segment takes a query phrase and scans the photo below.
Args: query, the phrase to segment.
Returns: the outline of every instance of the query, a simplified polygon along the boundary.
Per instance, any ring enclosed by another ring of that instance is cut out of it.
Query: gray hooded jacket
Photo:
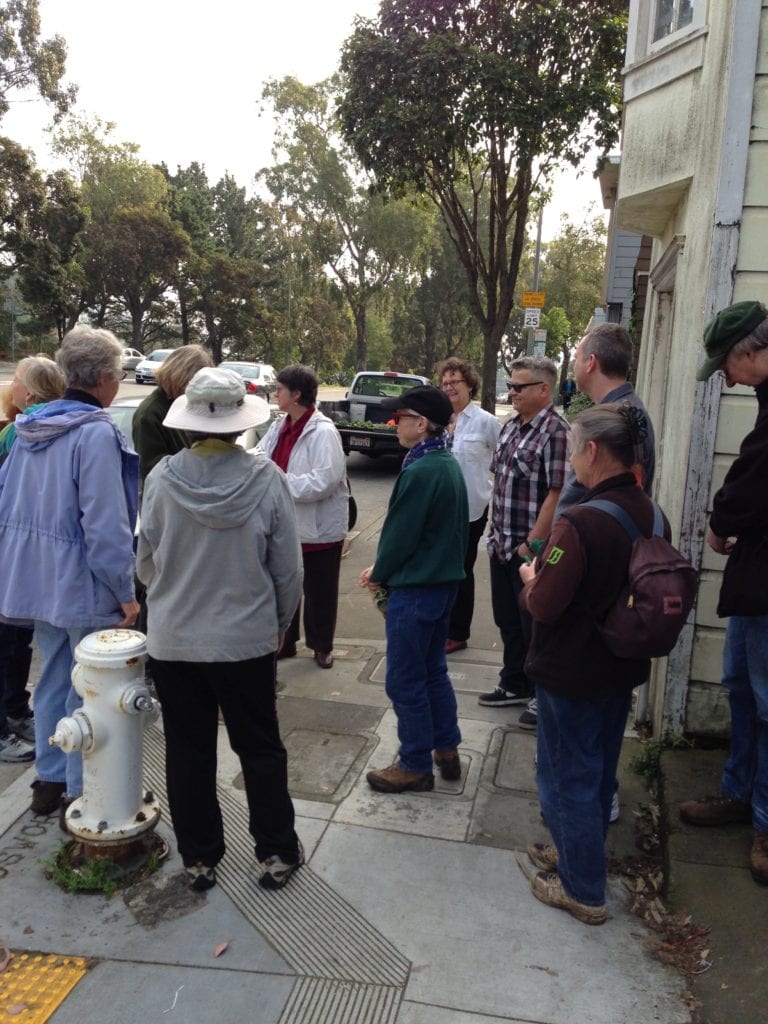
[[[286,631],[300,598],[302,582],[301,557],[293,504],[284,474],[267,457],[234,448],[212,452],[185,450],[160,461],[145,481],[136,573],[148,588],[148,649],[151,656],[161,660],[200,662],[239,661],[263,656],[277,650],[278,631]]]

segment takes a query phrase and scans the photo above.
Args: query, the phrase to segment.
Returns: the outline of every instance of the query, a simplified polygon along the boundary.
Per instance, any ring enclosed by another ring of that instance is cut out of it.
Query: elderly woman
[[[461,777],[456,697],[447,671],[445,650],[448,622],[458,583],[464,578],[463,562],[468,524],[466,487],[459,466],[447,451],[445,430],[452,416],[450,403],[439,389],[429,385],[406,390],[399,398],[384,400],[383,407],[393,409],[399,443],[408,450],[390,498],[386,518],[382,527],[375,564],[361,573],[359,585],[371,589],[390,588],[386,617],[387,650],[386,691],[396,713],[400,746],[397,758],[391,766],[367,772],[367,783],[378,792],[428,791],[434,788],[433,759],[443,779],[455,781]]]
[[[338,432],[332,421],[315,409],[318,381],[313,370],[305,366],[294,365],[284,368],[277,376],[276,401],[284,417],[274,422],[259,446],[286,474],[289,488],[295,502],[304,569],[304,627],[307,647],[313,650],[316,663],[324,670],[333,666],[332,653],[337,613],[339,576],[343,544],[346,536],[349,511],[349,493],[346,481],[346,461]],[[297,608],[279,657],[294,657],[299,636],[299,608]]]
[[[266,401],[245,394],[243,379],[225,369],[200,369],[164,419],[165,427],[191,432],[192,447],[161,461],[145,482],[137,565],[139,578],[146,584],[149,619],[147,642],[163,714],[169,804],[178,846],[192,889],[200,892],[216,884],[215,868],[225,851],[222,818],[216,792],[218,721],[220,711],[233,749],[240,758],[256,855],[263,871],[258,883],[267,888],[282,888],[303,861],[303,851],[294,829],[294,811],[287,787],[287,759],[277,726],[274,653],[299,601],[301,582],[300,556],[293,505],[285,478],[267,458],[244,451],[235,442],[239,433],[270,418]]]
[[[142,490],[147,475],[163,456],[172,455],[190,446],[189,437],[182,431],[170,429],[162,424],[173,402],[184,393],[189,382],[199,369],[213,366],[213,361],[208,353],[199,345],[184,345],[175,351],[162,362],[156,371],[157,387],[136,409],[132,423],[132,434],[134,447],[139,457],[139,477]]]
[[[465,579],[460,583],[451,615],[445,649],[447,654],[467,648],[474,608],[474,566],[477,556],[478,544],[487,523],[488,505],[492,489],[490,466],[501,427],[497,418],[474,403],[480,386],[480,377],[470,361],[456,357],[451,357],[438,366],[439,385],[451,402],[454,418],[449,428],[449,447],[461,467],[467,490],[469,509],[469,532],[464,561]]]
[[[30,694],[26,687],[31,663],[33,630],[31,625],[0,623],[0,762],[21,763],[34,760],[35,752],[34,718],[29,703]],[[20,413],[30,414],[48,402],[61,397],[65,387],[64,377],[56,364],[48,358],[28,357],[18,363],[13,381],[8,389],[14,417]],[[8,457],[16,438],[16,425],[12,422],[0,432],[0,465]]]
[[[642,429],[637,411],[629,406],[603,405],[581,414],[573,423],[571,464],[579,481],[588,489],[583,498],[557,520],[538,563],[519,567],[524,586],[520,601],[535,621],[525,667],[527,676],[536,683],[538,702],[537,784],[542,811],[555,844],[529,846],[528,855],[540,871],[531,878],[532,893],[542,902],[563,909],[584,923],[598,925],[606,921],[605,896],[606,866],[604,849],[619,756],[634,687],[648,679],[650,660],[616,657],[603,640],[599,626],[627,583],[632,542],[624,527],[606,512],[587,504],[597,498],[622,508],[645,536],[651,536],[655,505],[637,484],[632,468],[642,460]]]
[[[42,655],[42,669],[34,694],[37,778],[33,785],[32,811],[49,815],[64,799],[74,799],[82,792],[82,767],[80,754],[66,754],[47,743],[59,719],[82,703],[71,685],[74,648],[87,633],[106,627],[127,627],[135,621],[133,537],[137,500],[137,456],[130,450],[105,408],[115,399],[121,378],[122,346],[110,332],[82,325],[66,334],[56,358],[67,385],[63,396],[16,420],[17,441],[0,472],[0,554],[4,569],[0,581],[0,613],[4,618],[34,620],[35,638]]]

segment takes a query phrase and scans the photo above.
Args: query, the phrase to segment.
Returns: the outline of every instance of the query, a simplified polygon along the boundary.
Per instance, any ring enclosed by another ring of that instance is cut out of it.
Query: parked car
[[[159,365],[175,350],[173,349],[157,349],[141,359],[135,367],[135,380],[137,384],[147,384],[156,385],[155,373]]]
[[[345,454],[353,450],[374,458],[384,454],[392,454],[402,458],[406,452],[399,444],[390,409],[383,408],[382,402],[388,398],[397,398],[410,388],[430,383],[426,377],[392,371],[362,371],[355,375],[344,400],[319,402],[318,409],[333,420],[339,432]]]
[[[118,427],[125,437],[130,447],[133,447],[132,438],[132,423],[136,408],[144,401],[141,397],[118,398],[107,408],[107,412],[111,415]],[[266,433],[272,420],[277,416],[278,412],[276,408],[272,410],[270,421],[255,427],[251,427],[238,437],[237,442],[240,446],[246,449],[251,449],[255,447]]]
[[[273,367],[269,364],[235,361],[225,361],[220,364],[220,368],[232,370],[240,375],[244,380],[247,392],[268,399],[276,392],[276,375]]]
[[[124,348],[122,355],[122,370],[135,370],[138,363],[142,361],[144,357],[142,353],[132,348]]]

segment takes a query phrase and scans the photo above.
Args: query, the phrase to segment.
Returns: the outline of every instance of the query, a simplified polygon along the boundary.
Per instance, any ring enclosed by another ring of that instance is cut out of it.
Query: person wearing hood
[[[80,753],[67,754],[47,742],[60,719],[82,704],[70,682],[75,647],[89,632],[110,627],[130,627],[135,621],[139,605],[135,602],[133,539],[138,499],[138,461],[105,409],[115,399],[122,376],[122,346],[111,332],[79,324],[64,337],[56,359],[66,381],[65,395],[15,419],[16,441],[0,472],[0,553],[4,569],[0,583],[0,613],[5,621],[32,620],[43,664],[34,692],[35,739],[37,778],[33,783],[32,811],[47,815],[82,794],[82,763]]]
[[[164,723],[168,801],[179,850],[193,890],[202,892],[216,884],[215,870],[226,849],[216,788],[218,720],[221,712],[230,742],[241,763],[256,857],[262,867],[260,886],[280,889],[303,862],[303,850],[294,828],[294,809],[287,787],[287,755],[280,737],[276,708],[275,656],[301,596],[302,570],[295,511],[285,474],[265,456],[244,451],[235,442],[241,432],[270,418],[266,401],[246,394],[242,377],[226,369],[202,368],[192,377],[185,394],[175,400],[162,424],[189,433],[193,446],[161,460],[145,479],[136,572],[147,588],[148,623],[147,642]]]

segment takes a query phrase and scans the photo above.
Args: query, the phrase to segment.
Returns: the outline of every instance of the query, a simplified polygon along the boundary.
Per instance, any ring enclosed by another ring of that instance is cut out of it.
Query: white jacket
[[[346,460],[338,431],[332,421],[319,411],[315,411],[297,440],[290,457],[286,474],[290,492],[295,502],[297,523],[300,541],[305,544],[339,542],[346,537],[349,511],[348,502],[349,494],[346,479]],[[257,449],[271,457],[286,418],[282,416],[273,422]]]

